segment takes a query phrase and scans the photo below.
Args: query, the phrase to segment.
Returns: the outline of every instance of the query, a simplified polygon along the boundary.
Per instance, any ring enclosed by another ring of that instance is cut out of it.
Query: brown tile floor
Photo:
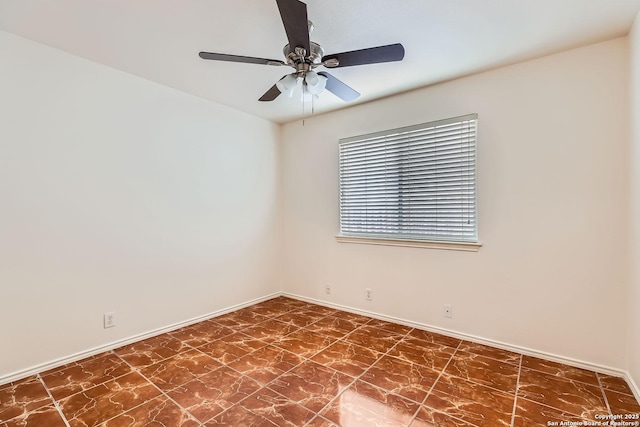
[[[362,426],[460,427],[465,426],[549,426],[549,422],[597,420],[595,416],[640,413],[640,408],[625,380],[399,325],[281,297],[9,384],[0,387],[0,427],[32,426],[53,427],[101,426],[105,427],[144,426],[196,427],[231,426],[353,427]]]

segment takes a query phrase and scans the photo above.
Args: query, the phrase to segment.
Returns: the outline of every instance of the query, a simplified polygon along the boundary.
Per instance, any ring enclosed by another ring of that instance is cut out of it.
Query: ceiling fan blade
[[[204,52],[200,52],[199,55],[202,59],[232,62],[247,63],[266,65],[286,65],[283,61],[279,60],[271,59],[233,55],[216,53]]]
[[[306,4],[298,0],[276,0],[289,43],[292,52],[297,47],[301,47],[305,49],[306,53],[310,54],[310,45],[308,23],[307,8]]]
[[[326,72],[319,72],[318,74],[323,76],[327,78],[326,89],[346,102],[352,101],[356,99],[360,96],[360,93],[356,91],[347,85],[330,74]]]
[[[266,102],[275,100],[281,93],[277,86],[273,85],[265,94],[264,93],[260,99],[259,97],[259,101]]]
[[[330,60],[338,60],[338,66],[325,65],[332,68],[380,63],[400,61],[404,58],[405,50],[401,43],[389,45],[333,54],[322,57],[323,62]]]

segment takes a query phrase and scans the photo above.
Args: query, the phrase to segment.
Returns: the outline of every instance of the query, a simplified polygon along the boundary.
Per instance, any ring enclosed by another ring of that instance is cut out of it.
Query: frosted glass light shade
[[[306,88],[309,93],[313,95],[317,95],[323,91],[326,86],[327,78],[312,71],[308,71],[305,77]]]
[[[296,75],[290,74],[285,76],[280,80],[276,82],[276,86],[280,91],[282,93],[288,96],[288,97],[292,97],[295,88],[297,84],[297,80]]]

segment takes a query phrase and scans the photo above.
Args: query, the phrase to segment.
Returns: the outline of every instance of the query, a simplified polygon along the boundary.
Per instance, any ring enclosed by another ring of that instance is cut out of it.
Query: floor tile
[[[621,377],[616,377],[597,373],[598,376],[604,389],[610,390],[618,392],[632,395],[633,393],[625,379]]]
[[[0,387],[0,421],[7,420],[15,417],[24,415],[34,410],[51,404],[52,402],[43,385],[36,377],[30,377],[24,380],[19,381]]]
[[[217,370],[182,385],[169,392],[169,396],[186,409],[201,422],[206,422],[258,390],[260,386],[253,380],[226,367],[222,367]]]
[[[161,392],[137,373],[133,372],[124,376],[76,394],[61,401],[60,405],[63,413],[68,420],[71,427],[95,426],[158,396]]]
[[[502,392],[459,378],[446,375],[442,375],[425,401],[424,405],[437,411],[480,427],[509,427],[511,420],[515,396]]]
[[[605,390],[605,394],[612,414],[640,414],[640,405],[633,395],[630,395],[609,390]]]
[[[0,426],[5,427],[66,427],[65,423],[58,411],[52,404],[48,406],[45,406],[23,415],[12,419],[3,424],[0,420]]]
[[[411,424],[410,427],[475,427],[474,425],[461,420],[457,419],[436,411],[423,405],[418,412],[415,419]]]
[[[446,373],[480,384],[488,386],[508,393],[515,394],[519,370],[518,366],[502,362],[472,353],[463,352],[458,350],[445,370]]]
[[[560,425],[561,422],[576,423],[572,425],[580,425],[579,422],[589,421],[577,416],[570,414],[520,398],[517,399],[514,422],[514,427],[522,427],[543,426],[554,425],[551,423],[559,423],[555,425]],[[597,421],[598,420],[592,419],[590,421]]]
[[[229,327],[235,331],[238,331],[248,327],[254,326],[269,319],[269,317],[258,314],[246,309],[233,312],[211,319],[214,322],[223,326]]]
[[[335,342],[335,339],[325,335],[305,330],[300,330],[280,339],[272,343],[276,347],[286,350],[302,357],[311,357]]]
[[[369,326],[365,324],[348,335],[344,339],[347,341],[357,345],[373,349],[380,352],[387,352],[389,349],[402,340],[403,335]]]
[[[280,296],[273,299],[277,302],[283,303],[291,307],[296,308],[314,307],[317,305],[300,300],[299,300],[284,296]]]
[[[223,426],[228,427],[236,427],[240,426],[245,427],[277,427],[277,424],[258,414],[254,413],[240,405],[234,405],[234,406],[218,415],[204,425],[207,427],[219,427]]]
[[[520,365],[521,356],[520,354],[505,350],[476,343],[466,341],[462,341],[458,349],[459,351],[463,351],[480,355],[481,356],[497,360],[501,362],[517,365]]]
[[[315,414],[297,403],[267,388],[264,388],[259,390],[251,396],[241,402],[241,406],[253,414],[278,426],[287,427],[298,427],[303,426],[315,416]]]
[[[330,421],[325,418],[320,416],[315,416],[311,421],[306,427],[339,427],[338,425]]]
[[[224,364],[228,364],[250,353],[267,345],[267,343],[239,332],[231,335],[227,336],[222,339],[206,344],[197,349]]]
[[[184,342],[193,347],[197,347],[232,334],[234,330],[211,321],[205,321],[179,329],[170,333],[170,335]]]
[[[299,330],[299,327],[273,319],[269,319],[255,326],[247,328],[242,330],[243,333],[257,339],[259,339],[269,343],[276,341],[293,332]]]
[[[600,386],[595,372],[590,371],[551,361],[524,355],[522,361],[522,367],[539,371],[557,377],[586,383],[595,386]]]
[[[167,334],[154,337],[116,349],[114,352],[128,363],[135,367],[141,367],[151,365],[176,355],[181,352],[191,350],[185,343],[174,337]]]
[[[379,359],[383,354],[373,350],[343,341],[338,341],[314,356],[312,360],[323,365],[355,377],[359,376]]]
[[[104,353],[100,355],[82,360],[76,363],[69,364],[57,369],[50,370],[42,374],[42,378],[54,398],[59,400],[79,392],[119,377],[131,372],[131,368],[121,359],[115,355],[110,353]]]
[[[455,350],[455,348],[413,338],[411,339],[404,339],[400,342],[388,352],[389,355],[422,365],[438,371],[442,370],[449,361]]]
[[[163,397],[159,397],[133,409],[106,422],[102,427],[130,427],[134,426],[155,427],[199,427],[200,423],[196,421],[183,411],[183,410],[168,399]]]
[[[344,311],[336,311],[328,315],[330,316],[339,318],[353,323],[359,325],[363,325],[374,319],[370,317]]]
[[[392,332],[402,335],[405,335],[410,332],[413,328],[411,327],[382,320],[376,319],[371,319],[366,325],[371,327],[378,328]]]
[[[333,316],[327,316],[308,326],[305,329],[336,338],[341,338],[354,330],[360,326],[360,324],[351,320]]]
[[[320,315],[324,316],[335,315],[339,313],[343,313],[343,312],[335,309],[323,306],[317,305],[312,305],[306,310],[317,314]]]
[[[328,403],[339,394],[353,381],[352,377],[311,361],[308,361],[301,364],[292,370],[284,374],[268,384],[269,388],[283,395],[314,412],[318,412]]]
[[[418,329],[414,329],[408,333],[406,340],[409,341],[412,337],[422,341],[425,341],[448,346],[455,348],[462,342],[462,340],[455,338],[435,333],[428,331]]]
[[[356,381],[341,394],[320,413],[321,416],[336,424],[344,427],[359,426],[394,427],[407,426],[420,406],[416,403],[361,381]]]
[[[235,370],[240,372],[264,384],[268,383],[285,372],[293,368],[302,362],[302,358],[285,350],[271,346],[267,346],[251,353],[228,365]]]
[[[275,302],[272,300],[259,303],[254,305],[250,307],[253,312],[264,316],[275,317],[294,310],[294,308],[284,302]]]
[[[602,414],[607,412],[606,405],[602,396],[602,392],[600,388],[582,382],[570,380],[530,369],[522,368],[520,376],[520,382],[518,395],[526,399],[531,400],[586,419],[594,419],[596,414]]]
[[[424,400],[440,373],[426,367],[388,356],[384,356],[360,377],[360,379],[385,390],[420,403]]]
[[[327,316],[324,315],[315,313],[315,312],[307,310],[302,310],[298,311],[291,311],[279,316],[275,317],[275,319],[285,323],[289,323],[295,326],[300,327],[305,327],[312,324]]]
[[[212,358],[197,350],[191,350],[180,354],[156,364],[141,369],[140,372],[150,381],[163,391],[167,391],[208,373],[223,365]]]

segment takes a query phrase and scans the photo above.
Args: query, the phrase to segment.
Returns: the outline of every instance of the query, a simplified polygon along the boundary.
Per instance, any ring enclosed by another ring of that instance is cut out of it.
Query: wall
[[[628,128],[628,58],[626,37],[499,69],[369,103],[283,126],[284,288],[286,292],[536,350],[619,369],[626,367],[624,351],[619,351],[625,341],[626,268],[628,188],[627,182]],[[338,231],[338,139],[470,113],[479,113],[478,183],[479,233],[483,247],[476,253],[427,249],[337,243],[334,238]],[[444,303],[453,304],[453,319],[443,319],[442,308]],[[373,302],[364,301],[364,287],[373,288]],[[332,294],[324,294],[324,283],[332,284]]]
[[[629,315],[628,330],[628,350],[629,371],[636,384],[640,387],[640,13],[636,20],[629,37],[631,58],[630,74],[631,78],[631,173],[631,196],[630,263],[630,281],[629,294],[627,300],[629,305],[628,310]]]
[[[0,31],[0,325],[0,380],[25,369],[280,291],[279,247],[280,225],[278,155],[280,128],[274,124],[5,33]],[[118,325],[110,330],[102,328],[102,314],[116,310]]]

